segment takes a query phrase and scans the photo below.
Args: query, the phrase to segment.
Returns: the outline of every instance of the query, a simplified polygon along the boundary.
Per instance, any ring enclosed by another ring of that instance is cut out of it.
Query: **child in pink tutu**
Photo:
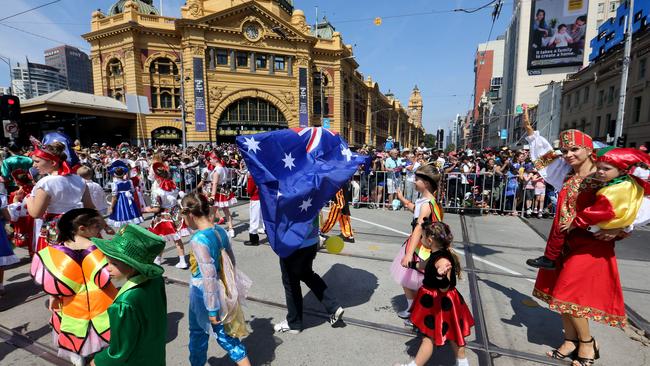
[[[398,252],[391,265],[391,273],[394,280],[403,287],[407,302],[407,308],[397,313],[399,317],[406,320],[407,326],[411,314],[410,309],[416,294],[422,283],[424,275],[417,270],[409,267],[409,263],[424,261],[429,258],[431,251],[421,244],[421,224],[427,218],[433,221],[441,221],[443,217],[442,209],[435,200],[435,196],[441,176],[435,165],[423,165],[415,171],[415,187],[420,196],[415,202],[407,201],[398,190],[397,195],[403,206],[413,212],[412,233]]]
[[[449,340],[455,354],[458,366],[469,366],[465,353],[465,338],[471,334],[471,328],[474,324],[474,320],[469,309],[462,296],[456,288],[456,279],[460,278],[461,270],[459,259],[451,247],[453,240],[453,236],[448,225],[442,222],[434,222],[426,218],[422,225],[422,244],[431,251],[429,259],[418,263],[411,263],[411,267],[424,271],[423,286],[419,289],[412,308],[411,321],[420,331],[423,336],[416,358],[409,363],[395,366],[421,366],[426,364],[431,357],[436,346],[442,346]]]

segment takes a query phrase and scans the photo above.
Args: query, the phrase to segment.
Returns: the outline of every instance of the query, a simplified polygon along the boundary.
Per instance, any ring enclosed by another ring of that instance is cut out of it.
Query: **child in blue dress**
[[[206,365],[209,336],[214,336],[219,344],[228,354],[232,361],[241,366],[250,366],[246,348],[239,339],[249,334],[241,307],[251,282],[245,275],[235,269],[235,261],[227,232],[218,225],[214,225],[210,216],[210,205],[207,198],[201,194],[193,193],[184,197],[181,203],[181,213],[186,224],[193,230],[197,230],[191,240],[190,268],[192,275],[190,286],[189,317],[190,338],[189,342],[190,362],[191,366]]]
[[[118,229],[122,226],[130,223],[134,224],[138,224],[144,221],[140,211],[135,201],[135,189],[131,181],[127,177],[130,168],[122,160],[117,160],[110,166],[109,171],[114,177],[112,188],[112,199],[108,224]]]

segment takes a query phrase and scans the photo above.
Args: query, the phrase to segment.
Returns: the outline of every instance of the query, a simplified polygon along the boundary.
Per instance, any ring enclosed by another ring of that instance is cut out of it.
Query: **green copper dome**
[[[143,14],[154,15],[160,15],[159,11],[153,5],[153,0],[119,0],[109,9],[108,16],[111,16],[123,13],[124,9],[124,6],[127,1],[132,1],[136,3],[139,7],[139,13]]]

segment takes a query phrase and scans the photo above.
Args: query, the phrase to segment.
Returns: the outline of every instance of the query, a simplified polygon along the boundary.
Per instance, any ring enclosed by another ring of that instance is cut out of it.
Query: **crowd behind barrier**
[[[402,208],[397,196],[399,190],[407,200],[414,201],[419,197],[415,185],[415,172],[422,164],[435,164],[441,174],[441,183],[436,196],[445,210],[450,212],[548,217],[554,215],[557,194],[538,174],[525,149],[514,151],[506,148],[475,151],[470,149],[442,152],[424,148],[385,151],[363,147],[356,152],[372,156],[371,167],[360,166],[350,182],[351,206],[358,208],[398,210]],[[184,150],[176,146],[158,146],[154,148],[145,148],[124,144],[116,147],[95,144],[88,148],[77,148],[81,163],[94,169],[94,180],[104,188],[109,200],[112,178],[107,170],[110,164],[119,158],[133,167],[132,174],[139,178],[144,195],[148,197],[153,181],[149,171],[154,161],[164,161],[169,167],[172,178],[182,192],[189,193],[197,189],[201,182],[210,179],[207,155],[214,153],[220,157],[227,172],[227,181],[222,183],[240,199],[247,199],[247,169],[234,144],[210,145],[191,147]]]
[[[435,164],[442,176],[441,183],[437,193],[438,199],[446,211],[462,213],[503,214],[546,217],[554,215],[557,192],[547,185],[535,169],[526,149],[517,150],[488,148],[481,151],[466,149],[442,152],[420,147],[413,150],[375,149],[364,146],[356,152],[372,156],[370,167],[360,166],[350,182],[351,205],[356,208],[379,208],[397,210],[402,208],[397,196],[399,190],[407,200],[416,201],[418,195],[415,185],[415,172],[422,164]],[[228,173],[224,188],[230,189],[238,199],[247,199],[247,168],[235,144],[191,146],[184,150],[178,146],[162,145],[154,147],[141,147],[124,144],[114,147],[96,143],[89,147],[74,146],[81,163],[94,170],[93,179],[104,188],[109,200],[112,180],[107,168],[116,160],[123,160],[133,168],[131,174],[138,177],[145,197],[149,194],[153,181],[149,168],[158,160],[168,165],[172,178],[181,192],[189,193],[197,189],[201,182],[209,179],[209,154],[216,154],[222,161]]]

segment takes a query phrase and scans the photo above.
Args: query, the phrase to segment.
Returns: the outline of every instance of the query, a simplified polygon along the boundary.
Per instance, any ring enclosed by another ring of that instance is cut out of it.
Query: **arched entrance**
[[[161,127],[152,131],[151,134],[152,143],[154,146],[159,145],[178,145],[182,144],[182,132],[180,129],[172,127]]]
[[[221,114],[217,124],[217,143],[231,143],[235,141],[236,136],[253,134],[271,131],[288,128],[288,122],[284,115],[275,105],[268,101],[260,98],[247,97],[239,99],[227,106]]]

